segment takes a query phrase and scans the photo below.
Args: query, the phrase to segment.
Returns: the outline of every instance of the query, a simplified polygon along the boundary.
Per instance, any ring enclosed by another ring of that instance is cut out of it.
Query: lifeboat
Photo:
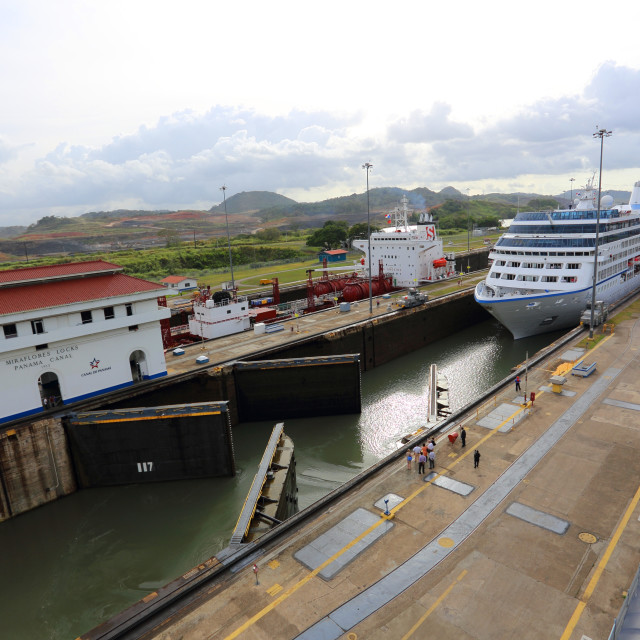
[[[447,265],[447,261],[445,258],[441,258],[433,261],[433,266],[436,268],[446,267]]]

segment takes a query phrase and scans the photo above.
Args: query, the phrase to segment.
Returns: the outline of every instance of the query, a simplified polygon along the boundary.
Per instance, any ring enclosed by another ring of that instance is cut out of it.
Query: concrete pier
[[[638,312],[634,306],[616,329],[585,354],[578,349],[579,335],[553,354],[517,372],[523,379],[522,392],[517,394],[511,378],[480,405],[452,418],[437,432],[436,465],[431,475],[419,475],[415,466],[409,469],[402,449],[240,552],[226,550],[82,638],[185,638],[372,639],[437,637],[442,639],[553,638],[568,640],[607,638],[640,560],[640,380]],[[590,377],[571,376],[572,367],[580,361],[598,365]],[[568,378],[560,395],[550,390],[549,380],[555,374]],[[466,427],[466,448],[457,437],[452,445],[447,435]],[[474,464],[474,451],[480,452],[479,464]]]

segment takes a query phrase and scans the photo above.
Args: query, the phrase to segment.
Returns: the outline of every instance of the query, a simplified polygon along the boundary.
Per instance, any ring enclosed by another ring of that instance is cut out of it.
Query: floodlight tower
[[[598,259],[599,237],[600,216],[601,206],[601,186],[603,155],[603,146],[604,138],[612,135],[612,131],[608,131],[605,129],[599,129],[593,135],[594,138],[599,138],[601,143],[600,154],[599,180],[598,191],[596,226],[596,235],[594,257],[593,284],[592,291],[589,338],[593,338],[594,317],[596,297],[596,291],[598,279]]]

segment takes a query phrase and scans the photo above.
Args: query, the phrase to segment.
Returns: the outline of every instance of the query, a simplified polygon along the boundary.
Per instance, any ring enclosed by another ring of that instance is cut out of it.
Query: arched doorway
[[[132,352],[129,358],[132,378],[133,382],[138,382],[148,378],[148,371],[145,354],[142,350],[137,350]]]
[[[42,404],[45,409],[62,403],[62,396],[60,388],[58,376],[53,372],[48,371],[42,374],[38,380],[38,386]]]

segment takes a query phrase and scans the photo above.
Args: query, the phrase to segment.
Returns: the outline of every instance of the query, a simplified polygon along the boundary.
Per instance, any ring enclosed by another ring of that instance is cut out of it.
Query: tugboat
[[[249,310],[249,303],[246,297],[235,295],[235,291],[217,291],[212,294],[210,287],[199,291],[193,301],[193,315],[189,316],[189,331],[191,335],[207,340],[241,332],[250,328],[251,324]]]

